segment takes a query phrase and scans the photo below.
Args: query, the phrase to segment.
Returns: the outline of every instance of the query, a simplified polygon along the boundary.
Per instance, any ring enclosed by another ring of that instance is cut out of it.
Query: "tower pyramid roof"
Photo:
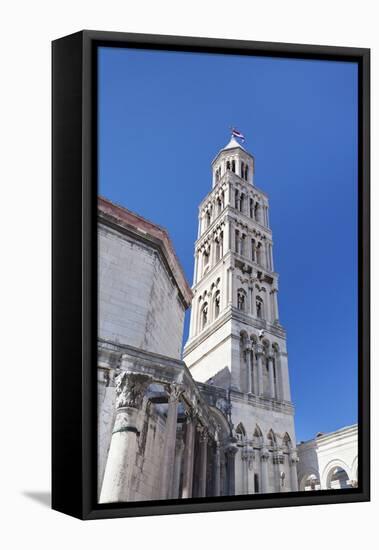
[[[238,147],[245,151],[246,151],[242,145],[236,140],[234,136],[232,136],[229,142],[222,150],[226,150]]]

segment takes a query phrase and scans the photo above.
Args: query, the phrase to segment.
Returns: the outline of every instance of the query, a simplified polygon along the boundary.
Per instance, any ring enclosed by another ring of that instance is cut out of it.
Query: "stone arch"
[[[321,481],[322,487],[326,489],[330,489],[332,484],[333,479],[332,479],[338,469],[343,470],[346,474],[348,482],[352,480],[349,466],[341,459],[333,459],[325,466],[321,477]]]
[[[285,433],[282,440],[283,447],[289,450],[293,448],[291,437],[289,436],[288,432],[285,432]]]
[[[240,422],[237,427],[235,431],[236,431],[237,440],[242,443],[245,441],[246,437],[246,431],[244,426],[242,422]]]
[[[358,456],[356,456],[353,461],[351,467],[351,472],[352,480],[356,482],[358,482]]]
[[[260,428],[258,424],[256,424],[253,434],[253,437],[255,441],[256,445],[261,446],[263,445],[264,441],[262,430]]]
[[[215,420],[218,427],[218,432],[219,442],[222,444],[228,442],[230,438],[231,434],[231,428],[228,420],[226,416],[225,406],[224,400],[220,400],[220,404],[217,401],[216,406],[211,406],[209,407],[211,414]]]
[[[209,313],[208,302],[204,301],[201,306],[200,309],[200,313],[199,324],[200,330],[203,330],[209,322]]]
[[[320,483],[319,472],[313,468],[309,468],[305,474],[299,476],[299,491],[315,490],[320,489]]]
[[[277,446],[277,439],[273,430],[274,429],[270,429],[267,435],[267,439],[268,445],[274,448]]]
[[[246,311],[247,301],[247,295],[246,291],[242,288],[239,288],[237,291],[237,308],[241,311]]]
[[[215,319],[219,316],[221,303],[220,302],[221,298],[221,294],[220,290],[216,290],[216,291],[213,296],[213,318]]]

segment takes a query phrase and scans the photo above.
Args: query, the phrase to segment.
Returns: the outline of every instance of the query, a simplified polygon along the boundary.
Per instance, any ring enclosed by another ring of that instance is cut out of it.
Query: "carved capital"
[[[264,346],[261,344],[257,343],[255,347],[255,351],[257,355],[264,355]]]
[[[177,383],[173,383],[167,386],[166,387],[167,391],[169,395],[169,403],[171,403],[177,401],[184,392],[184,386],[181,384]]]
[[[260,457],[262,462],[267,462],[269,458],[270,455],[268,450],[264,448],[261,450]]]
[[[200,433],[200,442],[206,444],[208,441],[208,430],[205,428],[203,428]]]
[[[238,451],[238,448],[236,444],[234,443],[232,443],[227,446],[226,451],[227,455],[232,458],[233,457],[235,456]]]
[[[116,388],[116,407],[117,409],[125,407],[129,407],[139,409],[142,403],[145,391],[147,387],[152,381],[151,377],[143,374],[130,373],[123,371],[117,375],[115,380]]]
[[[292,453],[290,456],[290,460],[292,465],[297,465],[295,464],[299,462],[299,459],[296,453]]]

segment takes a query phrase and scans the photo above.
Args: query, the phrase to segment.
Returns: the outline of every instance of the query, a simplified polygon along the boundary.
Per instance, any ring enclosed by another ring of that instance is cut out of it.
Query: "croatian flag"
[[[235,128],[232,128],[232,136],[239,138],[243,143],[245,140],[245,136]]]

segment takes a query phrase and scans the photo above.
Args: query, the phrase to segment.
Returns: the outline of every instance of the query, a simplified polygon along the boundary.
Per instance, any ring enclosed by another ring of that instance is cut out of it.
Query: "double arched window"
[[[243,289],[239,289],[237,292],[237,308],[241,311],[245,311],[246,309],[246,293]]]
[[[200,317],[200,326],[201,330],[204,329],[208,322],[208,303],[206,302],[204,302],[201,308]]]
[[[220,290],[216,291],[214,298],[214,317],[215,319],[219,316],[220,310]]]
[[[261,297],[257,296],[256,299],[256,314],[258,319],[264,319],[264,305],[263,301]]]

